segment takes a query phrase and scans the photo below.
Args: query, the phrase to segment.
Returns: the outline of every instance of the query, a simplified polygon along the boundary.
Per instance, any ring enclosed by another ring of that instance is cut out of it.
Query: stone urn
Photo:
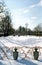
[[[37,49],[36,47],[34,53],[33,51],[34,60],[38,60],[39,55],[39,51],[38,53]]]
[[[18,59],[18,55],[17,48],[13,49],[16,51],[13,52],[13,56],[14,60],[17,60]]]

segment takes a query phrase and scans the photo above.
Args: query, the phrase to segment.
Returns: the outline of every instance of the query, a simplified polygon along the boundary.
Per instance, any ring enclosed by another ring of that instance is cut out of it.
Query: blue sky
[[[32,29],[37,25],[40,23],[42,23],[42,0],[4,0],[11,13],[11,15],[13,27],[17,29],[20,25],[25,27],[25,24],[28,23],[28,27]]]

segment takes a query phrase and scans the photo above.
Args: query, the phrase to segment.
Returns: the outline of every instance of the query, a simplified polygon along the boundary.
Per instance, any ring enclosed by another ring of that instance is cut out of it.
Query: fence
[[[41,56],[42,58],[42,47],[38,46],[30,47],[26,46],[16,47],[17,46],[9,48],[12,50],[15,48],[17,48],[18,51],[20,55],[23,54],[21,55],[25,57],[22,58],[34,59],[33,56],[34,49],[37,48],[39,52],[39,60]]]

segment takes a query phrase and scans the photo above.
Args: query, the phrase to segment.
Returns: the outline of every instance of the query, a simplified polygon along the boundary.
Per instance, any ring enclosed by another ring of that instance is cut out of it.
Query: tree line
[[[41,25],[38,25],[32,30],[28,28],[26,30],[26,28],[21,26],[16,30],[14,31],[14,35],[20,35],[18,36],[23,35],[31,35],[42,36],[42,29],[41,31],[42,27],[39,26]]]

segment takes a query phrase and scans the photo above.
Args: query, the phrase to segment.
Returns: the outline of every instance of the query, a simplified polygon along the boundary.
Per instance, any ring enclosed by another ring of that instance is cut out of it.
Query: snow
[[[22,59],[20,60],[0,60],[0,65],[42,65],[42,61],[30,60],[26,60]]]
[[[18,36],[20,37],[16,36],[10,36],[6,37],[0,37],[0,65],[42,65],[42,49],[40,49],[40,53],[39,60],[38,61],[33,59],[33,55],[32,52],[34,52],[29,48],[25,48],[28,47],[33,47],[37,46],[42,47],[42,37],[32,36]],[[19,53],[19,55],[18,60],[13,60],[13,56],[12,55],[13,49],[9,49],[13,47],[22,47],[23,51],[20,49],[18,49]],[[25,55],[24,54],[27,54],[28,57],[31,57],[29,58],[24,58]],[[30,49],[29,55],[27,52],[29,49]],[[20,53],[20,51],[21,51],[21,52]],[[23,52],[24,50],[24,53]]]
[[[21,37],[15,36],[16,37],[12,36],[8,36],[10,37],[4,37],[6,38],[2,37],[1,36],[0,40],[3,44],[4,41],[4,45],[9,46],[7,47],[17,46],[21,46],[19,45],[25,46],[23,45],[28,46],[26,45],[31,46],[42,46],[42,37],[30,36],[19,36]]]

